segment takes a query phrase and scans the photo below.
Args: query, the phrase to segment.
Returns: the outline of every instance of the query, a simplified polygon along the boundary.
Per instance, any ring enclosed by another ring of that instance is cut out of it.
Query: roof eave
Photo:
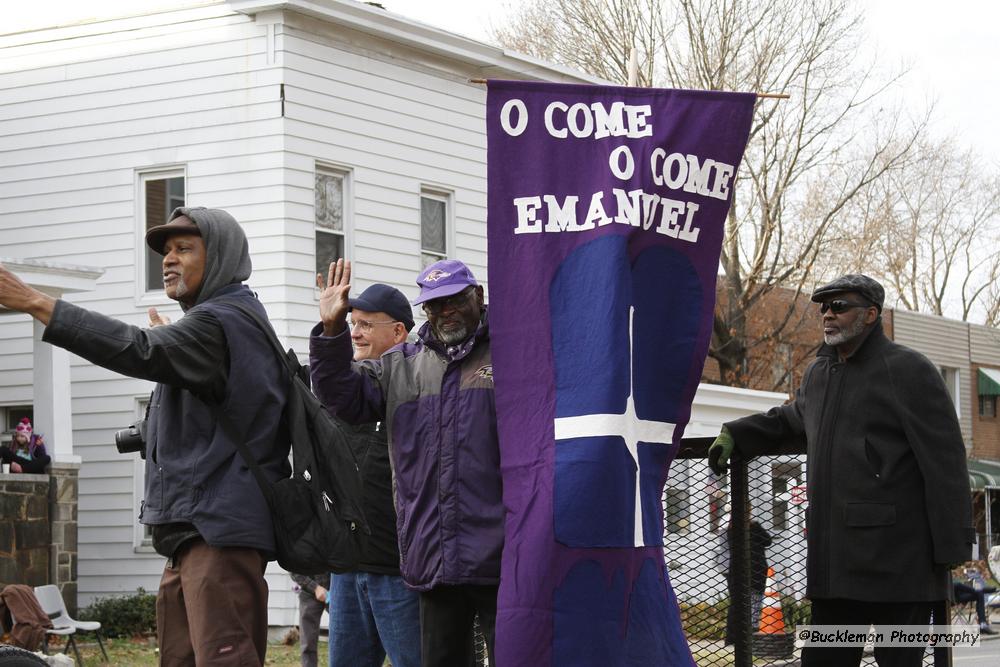
[[[566,82],[604,84],[611,83],[590,75],[440,29],[415,20],[358,2],[339,0],[227,0],[227,5],[235,11],[251,16],[271,11],[293,11],[429,52],[455,59],[481,69],[487,79],[491,71],[505,77],[513,76],[526,79]]]

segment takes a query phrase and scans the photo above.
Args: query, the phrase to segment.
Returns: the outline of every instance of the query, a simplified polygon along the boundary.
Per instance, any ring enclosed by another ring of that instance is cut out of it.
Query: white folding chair
[[[69,628],[76,632],[94,632],[105,662],[109,661],[102,639],[101,628],[101,623],[97,621],[81,621],[74,619],[69,615],[60,591],[54,584],[35,587],[35,594],[44,612],[51,618],[53,625],[57,628]],[[70,635],[67,645],[71,644],[77,657],[77,662],[82,665],[73,635]]]
[[[49,638],[53,636],[64,636],[68,637],[66,646],[63,651],[65,654],[71,644],[77,657],[77,661],[82,665],[73,637],[75,629],[71,627],[57,627],[46,629],[46,635],[43,643],[42,650],[45,655],[48,655],[48,648]],[[12,626],[17,624],[17,620],[12,610],[10,613]]]

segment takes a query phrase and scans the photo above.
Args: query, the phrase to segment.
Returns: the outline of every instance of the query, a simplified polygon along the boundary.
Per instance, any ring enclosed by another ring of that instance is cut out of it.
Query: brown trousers
[[[257,551],[250,548],[214,548],[197,538],[182,545],[165,566],[156,603],[157,617],[157,635],[160,652],[160,664],[165,667],[209,666],[258,666],[263,664],[266,650],[268,588],[263,576],[267,560]]]

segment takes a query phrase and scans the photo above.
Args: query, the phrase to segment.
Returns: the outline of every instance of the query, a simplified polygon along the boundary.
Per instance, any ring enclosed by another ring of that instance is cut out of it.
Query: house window
[[[151,526],[140,523],[138,519],[139,515],[142,511],[142,503],[145,492],[145,460],[141,457],[139,452],[132,453],[134,470],[133,477],[133,490],[135,517],[135,524],[133,536],[134,551],[145,553],[153,551],[152,544],[152,531]],[[135,421],[145,418],[149,400],[148,395],[136,400]]]
[[[420,209],[421,237],[421,267],[425,268],[435,262],[448,257],[449,247],[451,205],[451,196],[443,191],[421,190]]]
[[[140,243],[143,250],[144,292],[163,290],[162,263],[163,256],[149,248],[144,241],[145,232],[152,228],[166,223],[174,209],[185,205],[185,197],[186,189],[184,169],[171,169],[140,173],[140,203],[139,207],[141,219],[142,238]]]
[[[330,264],[338,260],[346,257],[347,238],[346,207],[348,183],[347,172],[318,166],[315,173],[314,196],[315,236],[315,248],[316,272],[323,275],[327,274]]]
[[[801,464],[791,463],[772,464],[772,525],[774,529],[779,531],[791,528],[789,522],[793,487],[798,485],[799,480],[803,478]]]
[[[0,425],[2,425],[2,429],[0,429],[0,444],[9,446],[12,441],[16,426],[20,422],[22,418],[27,417],[30,421],[34,422],[33,413],[33,409],[31,405],[23,405],[19,406],[0,406]]]
[[[959,390],[960,384],[960,372],[958,368],[940,366],[939,370],[951,397],[957,414],[961,415],[960,402],[960,394]]]
[[[979,416],[982,418],[996,418],[996,411],[997,397],[994,395],[979,395]]]

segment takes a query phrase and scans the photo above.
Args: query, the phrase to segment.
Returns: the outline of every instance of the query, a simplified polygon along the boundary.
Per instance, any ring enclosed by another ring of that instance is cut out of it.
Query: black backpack
[[[309,388],[308,369],[300,364],[293,350],[284,351],[270,323],[256,312],[238,302],[227,300],[229,304],[246,314],[266,335],[288,373],[287,402],[278,436],[290,438],[293,475],[271,483],[264,475],[239,435],[240,429],[220,410],[216,410],[220,424],[230,436],[245,461],[252,471],[270,508],[279,565],[289,572],[310,575],[320,572],[343,572],[355,570],[369,534],[364,518],[362,500],[362,482],[358,464],[345,433]]]

